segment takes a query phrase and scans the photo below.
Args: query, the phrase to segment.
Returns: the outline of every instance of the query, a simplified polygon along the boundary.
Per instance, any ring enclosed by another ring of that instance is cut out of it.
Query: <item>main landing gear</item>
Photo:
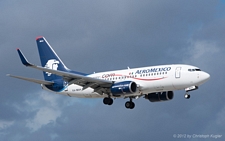
[[[129,102],[128,100],[125,104],[125,107],[129,109],[133,109],[135,107],[135,103],[131,101],[133,100],[132,99],[131,97]]]
[[[125,107],[129,109],[133,109],[135,107],[135,103],[131,101],[128,101],[125,103]]]
[[[128,100],[125,104],[125,107],[128,109],[133,109],[135,107],[135,103],[131,101],[133,100],[132,99],[131,97],[129,102]],[[112,105],[113,103],[113,99],[109,97],[106,97],[103,99],[103,103],[106,105]]]
[[[112,105],[113,103],[113,99],[109,97],[107,97],[103,99],[103,103],[106,105]]]

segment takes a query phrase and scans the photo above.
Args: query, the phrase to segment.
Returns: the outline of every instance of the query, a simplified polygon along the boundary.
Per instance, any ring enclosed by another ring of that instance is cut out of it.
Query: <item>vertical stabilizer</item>
[[[36,38],[36,40],[39,52],[41,63],[43,68],[44,67],[50,69],[64,71],[68,71],[67,67],[64,64],[52,48],[45,38],[41,36],[40,36]],[[63,77],[55,75],[48,72],[43,72],[45,80],[50,81],[57,79],[61,79]]]

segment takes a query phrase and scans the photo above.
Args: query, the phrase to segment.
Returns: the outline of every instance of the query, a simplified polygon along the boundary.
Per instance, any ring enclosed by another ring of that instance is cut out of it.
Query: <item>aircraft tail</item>
[[[67,71],[69,70],[64,64],[52,48],[45,38],[41,36],[40,36],[36,38],[36,40],[39,52],[40,58],[40,60],[43,68],[44,67],[50,69],[63,71]],[[45,80],[49,81],[57,79],[61,79],[63,77],[47,72],[43,72]]]

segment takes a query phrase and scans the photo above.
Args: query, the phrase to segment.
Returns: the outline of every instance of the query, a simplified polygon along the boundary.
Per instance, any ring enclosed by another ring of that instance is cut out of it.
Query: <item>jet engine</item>
[[[124,82],[120,82],[114,83],[111,87],[111,93],[115,96],[119,96],[125,94],[131,94],[136,92],[137,88],[137,84],[135,82],[131,81],[122,81]]]
[[[154,93],[150,93],[146,95],[145,94],[145,98],[152,102],[156,102],[165,101],[172,100],[174,95],[173,91],[168,91],[166,92],[160,92]]]

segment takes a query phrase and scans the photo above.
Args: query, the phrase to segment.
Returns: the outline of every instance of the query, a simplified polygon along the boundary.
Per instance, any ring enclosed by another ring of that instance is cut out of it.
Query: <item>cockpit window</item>
[[[192,72],[197,71],[202,71],[199,69],[188,69],[188,71]]]

